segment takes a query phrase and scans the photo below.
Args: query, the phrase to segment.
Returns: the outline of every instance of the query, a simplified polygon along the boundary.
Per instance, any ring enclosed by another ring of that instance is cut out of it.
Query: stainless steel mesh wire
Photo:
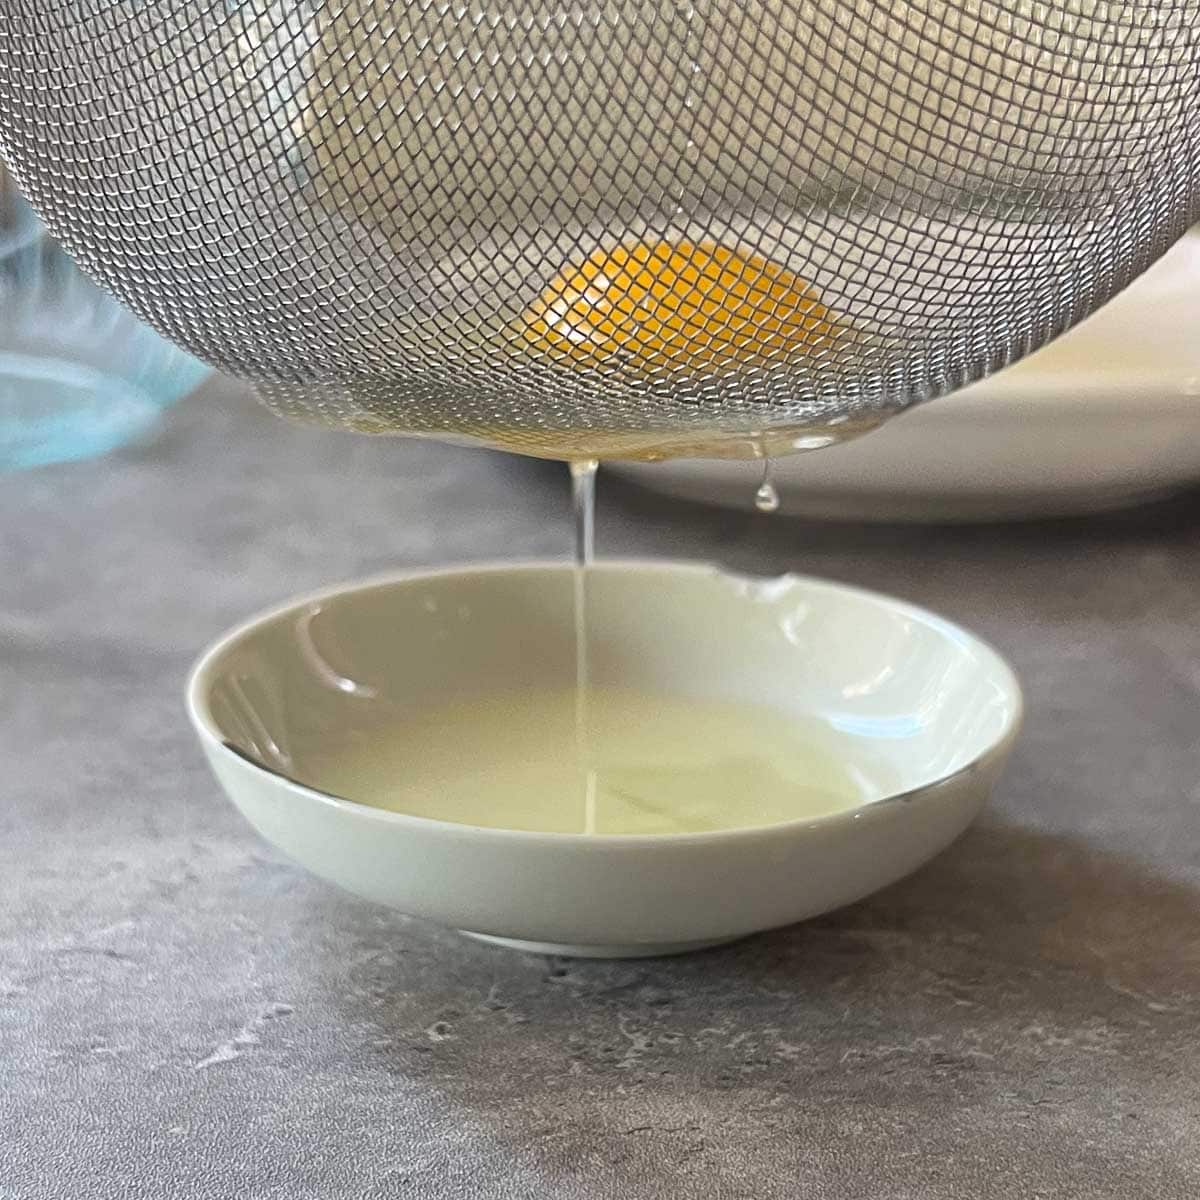
[[[294,416],[363,430],[465,436],[552,456],[739,451],[816,444],[996,370],[1078,322],[1143,270],[1200,214],[1200,3],[1088,0],[328,0],[0,0],[0,148],[49,226],[89,271],[162,332],[221,369],[253,380],[272,407]]]

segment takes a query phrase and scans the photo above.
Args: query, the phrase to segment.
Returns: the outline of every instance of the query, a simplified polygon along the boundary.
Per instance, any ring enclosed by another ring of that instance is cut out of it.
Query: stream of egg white
[[[584,785],[584,833],[596,833],[596,808],[597,774],[592,758],[588,732],[588,708],[589,672],[587,605],[587,573],[594,557],[594,512],[595,490],[598,461],[594,459],[572,461],[570,465],[574,524],[574,555],[573,590],[576,682],[575,691],[575,753],[579,772]]]
[[[587,591],[588,571],[594,559],[594,520],[596,480],[599,464],[597,459],[583,459],[570,462],[574,539],[573,580],[573,606],[575,661],[575,753],[578,772],[583,785],[583,829],[585,834],[595,834],[597,827],[597,798],[598,776],[590,742],[588,713],[590,681]],[[764,447],[762,451],[763,469],[762,481],[755,494],[755,505],[761,512],[772,513],[779,508],[779,497],[771,477],[771,460]]]

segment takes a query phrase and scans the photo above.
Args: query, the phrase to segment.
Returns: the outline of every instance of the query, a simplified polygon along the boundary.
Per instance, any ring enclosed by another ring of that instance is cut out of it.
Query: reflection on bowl
[[[589,668],[593,688],[621,687],[689,703],[767,706],[799,730],[815,730],[862,790],[853,803],[817,816],[680,833],[538,832],[439,818],[440,794],[419,794],[404,812],[362,803],[322,790],[329,752],[387,736],[396,792],[424,777],[422,757],[435,752],[422,716],[502,693],[514,696],[551,686],[569,692],[576,674],[571,569],[564,565],[492,566],[410,574],[349,586],[289,604],[225,636],[200,661],[189,684],[189,709],[206,755],[226,792],[261,834],[312,871],[361,896],[481,936],[554,953],[615,956],[658,954],[694,948],[788,923],[849,903],[905,875],[951,842],[980,810],[1015,737],[1022,707],[1018,685],[1002,659],[968,633],[904,602],[799,576],[757,581],[698,564],[600,563],[589,576]],[[465,761],[480,730],[466,722],[452,731]],[[756,779],[729,803],[755,804]],[[475,776],[486,802],[490,777]]]

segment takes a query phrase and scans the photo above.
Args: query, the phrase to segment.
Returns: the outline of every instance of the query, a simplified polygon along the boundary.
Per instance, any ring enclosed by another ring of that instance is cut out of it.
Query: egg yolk
[[[836,321],[809,283],[780,265],[755,254],[745,254],[715,242],[659,241],[596,250],[581,266],[569,268],[553,279],[525,315],[521,332],[526,347],[581,366],[610,367],[620,364],[645,372],[676,369],[712,373],[784,363],[798,350],[809,354],[833,341]]]

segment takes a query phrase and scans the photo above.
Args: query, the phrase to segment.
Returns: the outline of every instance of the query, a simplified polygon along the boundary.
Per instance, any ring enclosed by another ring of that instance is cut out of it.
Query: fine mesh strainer
[[[88,270],[161,331],[219,368],[254,381],[270,405],[289,415],[362,430],[471,438],[555,457],[772,452],[819,443],[968,382],[1029,352],[1091,312],[1155,260],[1200,214],[1200,4],[1165,0],[541,0],[0,0],[0,148],[49,225]]]

